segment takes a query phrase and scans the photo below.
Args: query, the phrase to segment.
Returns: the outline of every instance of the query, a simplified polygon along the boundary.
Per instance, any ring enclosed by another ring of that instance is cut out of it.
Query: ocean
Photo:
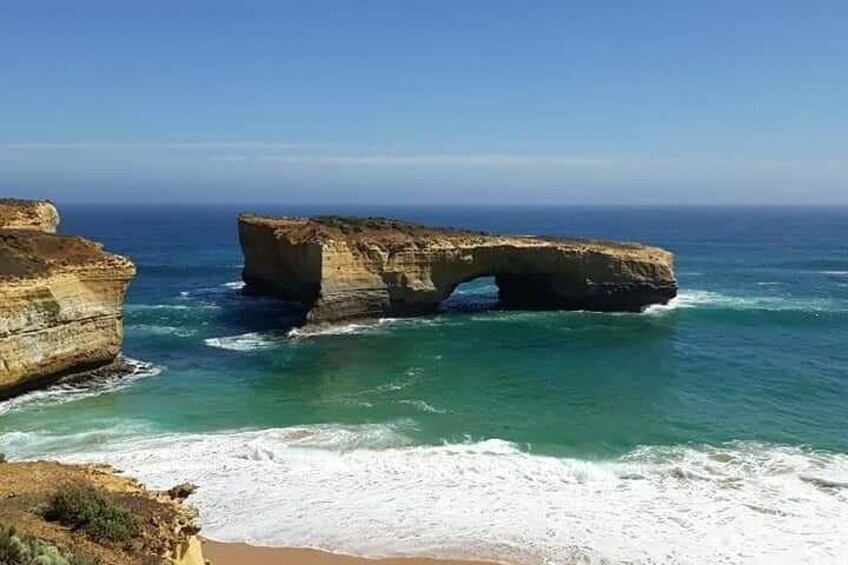
[[[516,563],[848,563],[848,208],[434,207],[138,206],[64,205],[62,231],[101,240],[109,250],[130,256],[139,266],[125,308],[125,354],[138,369],[130,378],[56,387],[0,403],[0,450],[10,457],[108,462],[159,489],[188,480],[201,486],[191,501],[199,507],[205,536],[264,545],[307,546],[369,556],[400,554],[504,559]],[[681,293],[672,303],[637,314],[600,314],[585,312],[511,312],[498,310],[494,281],[483,277],[460,286],[437,316],[341,326],[312,333],[292,328],[293,314],[276,300],[242,296],[236,215],[241,209],[289,215],[328,213],[385,215],[433,224],[516,234],[560,235],[639,241],[675,251]]]

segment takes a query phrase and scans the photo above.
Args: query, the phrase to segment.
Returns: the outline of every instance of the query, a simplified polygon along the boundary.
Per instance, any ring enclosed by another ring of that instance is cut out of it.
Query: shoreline
[[[258,546],[237,542],[220,542],[201,538],[203,556],[214,565],[497,565],[495,561],[488,561],[451,559],[439,559],[423,557],[397,557],[375,558],[360,557],[311,548],[273,547]]]

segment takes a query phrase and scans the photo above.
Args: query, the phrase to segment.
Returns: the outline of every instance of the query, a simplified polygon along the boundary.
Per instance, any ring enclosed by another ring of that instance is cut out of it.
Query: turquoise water
[[[15,457],[55,456],[72,460],[108,460],[156,485],[190,478],[201,485],[197,500],[208,533],[216,537],[282,545],[313,545],[364,554],[411,553],[508,557],[518,560],[566,562],[576,555],[641,562],[840,562],[848,557],[848,498],[848,210],[803,209],[423,208],[341,210],[494,231],[636,240],[667,247],[676,253],[681,295],[671,305],[633,314],[498,311],[494,281],[482,278],[459,287],[436,317],[337,327],[314,336],[292,329],[292,314],[278,301],[241,296],[238,285],[241,262],[233,208],[63,208],[63,230],[93,237],[136,260],[140,272],[127,298],[125,354],[140,363],[134,379],[42,391],[0,405],[0,449]],[[255,207],[259,212],[312,213],[328,210]],[[233,489],[249,488],[254,499],[233,496]],[[269,500],[265,514],[254,512]]]

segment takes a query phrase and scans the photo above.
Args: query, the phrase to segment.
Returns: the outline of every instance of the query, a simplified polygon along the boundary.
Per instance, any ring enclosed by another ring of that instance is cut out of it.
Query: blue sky
[[[164,201],[350,203],[562,203],[599,204],[848,203],[848,3],[807,1],[663,2],[472,1],[110,2],[29,1],[0,3],[0,192],[17,196],[48,196],[60,201]]]

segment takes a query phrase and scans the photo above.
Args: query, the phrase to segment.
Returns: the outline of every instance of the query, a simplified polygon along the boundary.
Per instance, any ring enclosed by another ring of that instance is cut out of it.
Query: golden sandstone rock
[[[53,381],[63,376],[104,366],[114,361],[119,354],[122,342],[122,311],[125,292],[135,273],[135,267],[127,258],[105,252],[101,245],[78,237],[54,234],[60,217],[51,203],[0,199],[0,399]]]
[[[475,232],[427,227],[381,218],[346,218],[342,217],[280,218],[242,214],[239,218],[240,240],[245,259],[243,275],[247,292],[272,295],[303,304],[307,311],[306,320],[309,324],[329,323],[355,319],[425,315],[434,312],[459,284],[483,276],[495,276],[501,304],[506,308],[555,310],[638,311],[651,304],[668,302],[677,292],[672,252],[638,244],[541,237],[491,235]]]
[[[60,220],[58,211],[50,201],[36,201],[12,199],[0,199],[0,229],[19,229],[34,230],[49,233],[55,233]]]

